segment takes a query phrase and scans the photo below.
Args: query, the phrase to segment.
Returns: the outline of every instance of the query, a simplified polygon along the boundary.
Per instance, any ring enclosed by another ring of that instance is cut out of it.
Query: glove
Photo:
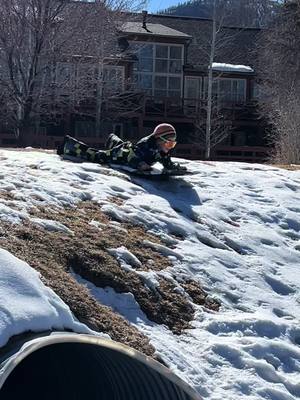
[[[183,171],[181,172],[187,171],[187,168],[183,166],[182,166],[178,163],[171,163],[167,166],[168,167],[164,169],[168,170],[175,171]]]
[[[148,164],[145,162],[140,162],[137,169],[140,171],[151,171],[152,169],[152,167]]]

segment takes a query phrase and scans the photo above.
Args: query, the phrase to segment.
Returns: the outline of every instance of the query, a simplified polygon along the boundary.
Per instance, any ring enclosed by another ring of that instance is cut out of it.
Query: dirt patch
[[[203,306],[211,310],[218,311],[221,305],[216,299],[211,299],[199,284],[198,282],[190,280],[187,281],[181,284],[181,285],[185,290],[195,304]]]
[[[109,254],[108,249],[124,246],[139,259],[142,265],[139,269],[146,270],[162,270],[172,265],[170,261],[158,252],[148,247],[144,242],[145,239],[154,243],[162,244],[158,237],[148,233],[140,226],[136,226],[126,223],[122,224],[118,223],[114,224],[110,217],[103,213],[97,203],[90,201],[80,203],[77,208],[70,208],[50,210],[43,208],[35,208],[31,210],[31,215],[37,217],[48,220],[51,219],[60,222],[74,232],[74,237],[68,238],[68,241],[73,248],[72,241],[78,247],[83,248],[88,251],[90,255],[101,253],[109,267],[112,268],[112,262],[117,263],[113,257]],[[75,249],[73,254],[76,254]],[[99,262],[101,262],[101,256]]]
[[[193,319],[194,313],[193,308],[184,296],[175,292],[175,286],[163,279],[159,279],[159,286],[153,290],[147,284],[140,276],[133,272],[121,269],[118,264],[114,264],[106,255],[101,252],[93,253],[82,252],[76,254],[68,260],[68,267],[72,269],[81,276],[99,287],[112,287],[117,293],[132,293],[141,308],[149,319],[159,324],[165,324],[175,333],[181,333],[183,329],[187,328],[189,322]]]
[[[121,198],[116,196],[111,196],[109,199],[109,201],[119,206],[123,205],[124,203],[124,199]]]
[[[9,201],[14,200],[14,196],[13,193],[9,192],[10,191],[5,191],[1,190],[0,193],[0,199],[8,200]]]
[[[292,164],[272,164],[272,166],[283,169],[294,171],[300,170],[300,165]]]
[[[77,318],[95,330],[108,333],[113,339],[124,343],[150,355],[154,350],[149,344],[148,339],[130,325],[120,316],[107,307],[101,305],[92,297],[87,289],[76,281],[72,273],[73,271],[99,287],[110,287],[119,293],[132,293],[142,310],[151,321],[168,326],[174,333],[180,333],[187,327],[194,316],[194,310],[188,296],[177,290],[175,284],[161,277],[157,277],[158,285],[153,286],[146,276],[149,271],[159,271],[172,266],[170,260],[154,249],[147,247],[144,240],[163,245],[158,237],[150,234],[140,226],[116,223],[101,211],[98,203],[86,201],[73,208],[48,209],[41,206],[29,210],[32,216],[47,220],[54,220],[66,226],[73,233],[52,232],[27,222],[22,225],[3,224],[0,243],[4,247],[39,271],[45,284],[51,287],[68,305]],[[193,301],[213,310],[218,310],[216,304],[208,300],[207,295],[196,282],[192,280],[181,285]],[[123,246],[139,259],[140,265],[132,265],[130,270],[123,268],[108,249],[114,249]],[[119,204],[119,199],[114,199],[115,203]]]
[[[123,318],[114,312],[108,307],[102,305],[93,298],[86,287],[78,283],[65,267],[66,261],[61,253],[64,246],[68,241],[66,237],[62,237],[57,233],[46,232],[40,228],[33,228],[32,225],[26,224],[22,226],[4,224],[0,239],[1,247],[5,248],[16,256],[30,264],[36,270],[41,273],[41,278],[44,283],[55,291],[58,295],[70,308],[79,321],[83,322],[92,329],[101,332],[109,334],[112,339],[126,344],[148,355],[154,356],[154,348],[149,344],[149,340],[145,336],[132,326]]]

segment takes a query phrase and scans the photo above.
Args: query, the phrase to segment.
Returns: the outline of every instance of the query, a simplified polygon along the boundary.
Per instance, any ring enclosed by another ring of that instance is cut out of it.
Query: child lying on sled
[[[186,168],[172,162],[170,156],[170,151],[176,146],[176,133],[175,129],[171,124],[163,123],[158,125],[150,135],[143,138],[135,144],[129,141],[125,142],[114,134],[109,135],[106,145],[106,150],[99,150],[92,148],[85,144],[69,136],[66,136],[64,142],[58,150],[58,154],[66,156],[77,157],[80,159],[97,163],[104,163],[125,165],[141,171],[147,171],[151,170],[151,166],[157,162],[161,163],[165,169],[172,170],[186,170]]]

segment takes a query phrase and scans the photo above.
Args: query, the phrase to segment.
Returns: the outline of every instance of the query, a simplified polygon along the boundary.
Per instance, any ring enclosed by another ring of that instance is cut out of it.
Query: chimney
[[[143,10],[142,13],[143,20],[143,24],[142,25],[143,29],[147,29],[147,24],[146,26],[147,20],[147,16],[148,12],[145,10]]]

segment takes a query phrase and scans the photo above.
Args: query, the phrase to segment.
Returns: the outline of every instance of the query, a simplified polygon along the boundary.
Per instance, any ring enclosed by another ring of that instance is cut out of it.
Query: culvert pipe
[[[99,400],[200,400],[200,396],[187,384],[161,364],[133,349],[113,341],[90,335],[66,333],[57,333],[52,335],[36,338],[27,342],[13,354],[3,361],[0,366],[0,400],[7,400]]]

